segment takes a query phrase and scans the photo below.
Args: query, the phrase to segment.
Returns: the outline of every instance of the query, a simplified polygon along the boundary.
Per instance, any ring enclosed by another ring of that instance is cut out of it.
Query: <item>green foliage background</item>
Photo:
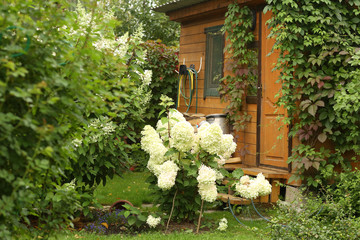
[[[180,24],[176,22],[169,21],[167,16],[163,13],[156,12],[151,9],[161,5],[173,1],[171,0],[122,0],[120,1],[111,1],[112,6],[114,7],[116,16],[123,23],[118,26],[116,30],[120,35],[128,32],[131,34],[135,32],[139,25],[142,25],[144,29],[145,39],[150,40],[161,40],[165,44],[169,46],[179,46],[180,28]]]
[[[143,84],[144,47],[138,33],[128,37],[123,44],[129,45],[123,57],[116,57],[111,49],[100,50],[95,47],[95,43],[102,37],[113,40],[115,37],[113,29],[120,24],[115,18],[104,18],[109,12],[108,6],[96,1],[83,1],[83,10],[90,15],[85,29],[81,29],[81,14],[74,11],[76,7],[67,1],[37,1],[12,1],[0,5],[0,78],[0,239],[10,239],[19,235],[23,237],[50,236],[55,229],[71,224],[71,220],[82,208],[87,215],[89,205],[94,204],[91,187],[122,171],[127,167],[129,160],[128,156],[136,139],[137,129],[143,127],[148,100],[151,96],[149,87]],[[106,135],[105,126],[114,128]],[[30,219],[32,225],[36,225],[40,231],[30,227]]]

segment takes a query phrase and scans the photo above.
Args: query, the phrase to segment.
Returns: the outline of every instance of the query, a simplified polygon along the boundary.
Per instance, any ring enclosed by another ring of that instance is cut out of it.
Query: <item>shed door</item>
[[[276,62],[278,54],[274,53],[269,56],[267,56],[271,50],[274,43],[274,39],[268,39],[267,37],[271,30],[265,25],[266,21],[271,17],[271,12],[261,16],[261,74],[261,80],[262,88],[258,88],[261,93],[261,103],[260,126],[256,129],[261,132],[259,136],[260,138],[260,146],[258,158],[258,164],[263,165],[285,168],[288,168],[287,160],[288,154],[288,126],[284,125],[282,121],[284,116],[286,113],[284,109],[280,109],[275,107],[276,100],[275,96],[278,92],[281,86],[281,83],[276,83],[279,73],[277,72],[271,72]],[[280,116],[280,121],[277,120]]]

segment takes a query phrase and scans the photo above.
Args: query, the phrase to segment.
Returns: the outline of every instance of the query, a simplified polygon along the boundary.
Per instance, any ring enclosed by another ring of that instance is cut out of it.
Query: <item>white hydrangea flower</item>
[[[211,154],[219,154],[221,147],[221,142],[223,133],[221,128],[218,124],[214,123],[213,123],[203,131],[199,132],[200,136],[200,146],[206,151]]]
[[[114,51],[114,55],[122,59],[125,58],[126,53],[128,52],[129,46],[128,40],[129,38],[129,34],[127,31],[123,36],[116,38],[115,43],[116,46]]]
[[[142,24],[139,24],[138,28],[136,30],[132,35],[132,40],[135,42],[139,41],[141,42],[144,36],[144,30]]]
[[[141,133],[142,135],[141,141],[141,145],[142,149],[148,153],[150,153],[152,148],[153,144],[158,143],[162,144],[162,140],[161,140],[159,135],[154,128],[149,125],[146,125],[142,131]]]
[[[256,178],[256,179],[261,181],[265,180],[265,176],[261,173],[259,173]]]
[[[194,129],[189,122],[183,121],[175,124],[172,128],[171,131],[172,147],[174,147],[178,150],[184,152],[190,151],[193,145],[195,135],[194,133]]]
[[[236,192],[240,194],[243,197],[249,199],[254,199],[258,197],[259,195],[258,189],[256,184],[251,184],[251,182],[254,180],[250,180],[250,183],[249,185],[243,185],[239,183],[238,182],[235,186]]]
[[[150,85],[152,78],[152,70],[145,70],[143,76],[142,74],[143,80],[143,84],[146,85]]]
[[[234,153],[236,149],[236,144],[233,140],[233,136],[230,134],[226,134],[222,135],[222,136],[220,152],[219,154],[225,159],[229,159],[231,157],[232,153]]]
[[[198,134],[195,134],[194,137],[194,139],[191,152],[193,154],[197,154],[200,150],[200,139]]]
[[[175,184],[175,183],[177,172],[170,172],[168,173],[161,173],[158,177],[158,187],[162,189],[163,190],[168,190],[174,186]]]
[[[156,166],[154,172],[158,177],[158,184],[159,188],[164,189],[162,190],[167,190],[174,186],[177,174],[177,172],[179,169],[177,165],[172,161],[167,161],[160,165]]]
[[[149,160],[150,162],[154,162],[156,164],[162,164],[166,159],[165,160],[165,155],[168,150],[162,143],[154,143],[150,146],[152,147],[149,153],[150,157]]]
[[[168,150],[163,144],[158,133],[157,134],[156,130],[149,125],[146,125],[141,133],[142,134],[141,145],[142,149],[147,152],[150,156],[149,161],[147,166],[150,171],[153,172],[156,165],[160,165],[161,164],[166,160],[165,155],[165,154]]]
[[[218,192],[217,194],[217,190],[216,185],[215,183],[199,183],[198,186],[199,190],[199,194],[200,194],[202,200],[209,202],[213,202],[216,200]]]
[[[206,131],[206,129],[211,125],[207,122],[203,122],[199,128],[198,129],[198,134],[202,135],[200,134],[205,131]]]
[[[88,129],[90,129],[89,136],[91,142],[96,142],[101,138],[99,137],[107,136],[114,132],[115,132],[116,128],[118,127],[114,122],[110,121],[108,117],[101,117],[101,119],[96,118],[91,120],[88,126]]]
[[[226,218],[222,218],[219,223],[219,227],[217,229],[220,231],[224,231],[226,230],[228,226],[228,222]]]
[[[149,215],[146,221],[147,224],[152,228],[154,228],[160,223],[161,219],[160,217],[156,217],[158,218],[151,216],[153,215]]]
[[[199,168],[197,180],[200,184],[211,183],[215,183],[217,174],[215,170],[211,168],[204,165],[200,165],[202,166]]]
[[[265,178],[262,173],[259,173],[256,179],[250,179],[249,176],[245,175],[246,176],[241,177],[240,182],[236,184],[235,188],[237,193],[239,193],[242,197],[250,199],[254,199],[258,197],[259,196],[263,196],[267,195],[271,193],[272,186],[271,185]]]
[[[166,161],[160,165],[155,166],[155,170],[154,172],[157,176],[163,173],[173,172],[177,172],[179,169],[179,168],[175,162],[170,160]]]
[[[259,192],[259,196],[265,196],[271,193],[272,189],[272,187],[270,183],[265,178],[262,173],[260,173],[256,176],[258,177],[255,179],[253,184],[256,184]]]
[[[170,122],[169,120],[170,130],[172,129],[172,128],[176,123],[186,121],[186,119],[182,116],[184,115],[175,109],[170,109],[169,116]],[[156,130],[160,133],[161,137],[164,141],[168,140],[168,123],[163,124],[161,120],[160,119],[157,123]]]
[[[250,177],[247,175],[245,175],[241,177],[240,180],[240,184],[244,185],[249,184],[250,184]]]

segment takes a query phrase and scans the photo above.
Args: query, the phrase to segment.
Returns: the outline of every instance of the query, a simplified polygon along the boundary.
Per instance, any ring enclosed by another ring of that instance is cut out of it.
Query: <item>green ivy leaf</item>
[[[314,104],[315,105],[310,105],[308,109],[308,113],[315,117],[318,107]]]

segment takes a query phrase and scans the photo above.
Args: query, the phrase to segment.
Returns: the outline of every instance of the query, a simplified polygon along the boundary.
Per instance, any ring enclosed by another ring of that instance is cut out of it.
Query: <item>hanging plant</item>
[[[219,90],[222,102],[229,102],[229,103],[225,110],[231,123],[233,124],[235,130],[239,131],[245,127],[245,122],[250,120],[251,116],[246,113],[242,108],[246,96],[248,92],[252,91],[258,80],[258,75],[257,71],[258,63],[258,53],[256,49],[251,49],[250,44],[256,39],[252,30],[253,24],[253,11],[247,6],[240,7],[236,2],[228,6],[228,13],[227,11],[223,30],[228,35],[226,36],[227,44],[223,51],[226,52],[230,55],[225,64],[226,69],[232,70],[232,74],[228,75],[221,79]]]

